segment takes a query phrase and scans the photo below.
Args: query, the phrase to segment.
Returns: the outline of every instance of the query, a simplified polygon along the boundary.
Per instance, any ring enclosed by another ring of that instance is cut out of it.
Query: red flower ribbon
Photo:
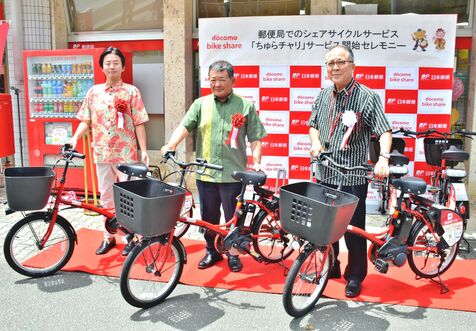
[[[117,127],[119,128],[123,128],[124,126],[124,113],[127,113],[128,111],[128,105],[126,101],[121,99],[117,99],[114,103],[114,108],[116,109],[117,115]]]
[[[238,135],[239,129],[243,126],[246,121],[246,119],[244,115],[240,113],[235,113],[237,114],[232,115],[231,121],[232,125],[232,128],[227,139],[226,144],[230,144],[231,148],[237,149],[238,147]]]

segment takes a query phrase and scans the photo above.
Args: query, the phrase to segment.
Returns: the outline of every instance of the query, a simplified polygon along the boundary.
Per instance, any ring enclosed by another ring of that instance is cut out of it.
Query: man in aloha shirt
[[[232,176],[234,170],[246,170],[247,166],[246,139],[250,142],[252,169],[259,172],[262,152],[261,141],[267,134],[253,104],[233,92],[233,88],[235,81],[233,65],[226,61],[216,61],[209,66],[209,78],[212,94],[198,98],[191,106],[179,125],[174,131],[168,143],[161,148],[162,153],[175,150],[178,144],[190,134],[196,133],[196,158],[202,158],[213,164],[222,165],[223,171],[207,169],[205,173],[196,177],[196,182],[200,200],[200,211],[202,219],[214,224],[219,224],[221,217],[220,207],[222,207],[226,220],[232,219],[236,204],[236,198],[241,190],[241,182],[236,181]],[[211,231],[206,231],[204,235],[206,243],[206,254],[198,263],[198,269],[207,269],[223,259],[222,254],[215,249],[215,234]],[[238,255],[227,253],[229,269],[233,272],[238,272],[242,270],[242,264]]]
[[[137,142],[141,150],[141,160],[147,165],[149,160],[147,152],[145,127],[148,117],[139,90],[134,86],[124,83],[121,77],[125,67],[125,59],[122,53],[116,48],[109,47],[101,54],[99,63],[106,76],[106,83],[94,85],[88,92],[79,111],[76,116],[81,122],[71,140],[71,145],[76,146],[77,140],[91,128],[93,155],[98,178],[98,187],[101,197],[101,206],[107,208],[114,208],[113,189],[113,183],[126,180],[127,176],[116,169],[117,163],[128,163],[137,162]],[[104,228],[104,239],[95,254],[106,254],[115,244],[115,238]],[[126,256],[134,246],[135,241],[131,240],[121,253]]]

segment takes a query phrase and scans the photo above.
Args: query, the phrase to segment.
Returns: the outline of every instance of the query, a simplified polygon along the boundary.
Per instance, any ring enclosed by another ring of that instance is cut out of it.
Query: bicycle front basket
[[[317,245],[326,245],[331,244],[339,240],[344,234],[350,222],[356,208],[359,199],[354,195],[311,182],[299,182],[281,187],[280,192],[280,212],[282,225],[285,231],[298,236],[311,242]]]
[[[424,146],[425,160],[428,165],[437,166],[441,166],[442,161],[441,156],[442,152],[448,149],[452,145],[462,150],[463,145],[463,141],[461,139],[449,138],[451,139],[435,138],[424,138]],[[450,167],[454,166],[459,162],[455,161],[447,161],[446,166]]]
[[[11,168],[6,168],[4,173],[7,201],[10,209],[17,211],[39,210],[45,207],[48,201],[50,195],[52,184],[55,178],[55,174],[51,167],[15,167]]]
[[[180,187],[173,186],[161,181],[153,179],[144,179],[142,180],[137,180],[115,183],[113,187],[116,217],[119,223],[132,232],[149,237],[156,236],[170,232],[175,225],[180,215],[181,208],[184,201],[186,190]]]

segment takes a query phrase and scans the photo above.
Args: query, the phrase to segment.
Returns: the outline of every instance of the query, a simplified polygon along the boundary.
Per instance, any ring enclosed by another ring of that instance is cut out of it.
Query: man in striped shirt
[[[382,103],[378,94],[354,80],[353,75],[355,67],[353,51],[345,46],[339,45],[330,49],[326,55],[326,65],[328,77],[335,85],[323,89],[315,102],[308,124],[310,128],[309,133],[311,144],[311,155],[315,157],[322,151],[333,151],[332,158],[339,164],[350,166],[357,166],[367,162],[368,158],[369,143],[371,134],[375,134],[380,137],[381,154],[374,170],[377,176],[386,177],[389,173],[388,161],[392,137],[390,125],[384,114]],[[344,274],[347,283],[344,294],[348,297],[354,297],[360,294],[361,288],[361,283],[367,275],[367,244],[365,239],[356,235],[346,233],[344,237],[349,253],[348,262]],[[365,229],[366,210],[365,206],[368,184],[365,178],[351,176],[343,185],[343,190],[359,197],[359,202],[350,224],[360,228]],[[322,175],[323,183],[330,186],[336,187],[339,183],[339,176],[327,167]],[[340,278],[340,263],[338,259],[339,242],[333,244],[336,259],[329,278]]]

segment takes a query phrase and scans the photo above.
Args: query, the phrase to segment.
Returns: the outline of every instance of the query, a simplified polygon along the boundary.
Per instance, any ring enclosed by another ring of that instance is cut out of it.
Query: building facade
[[[425,1],[397,0],[369,0],[351,1],[327,0],[127,0],[3,0],[4,17],[12,23],[7,42],[4,70],[5,89],[8,93],[11,86],[24,90],[22,50],[104,47],[113,45],[133,54],[134,80],[148,82],[148,86],[156,86],[155,90],[145,92],[146,105],[150,104],[150,121],[147,126],[148,146],[152,155],[158,157],[158,151],[178,124],[193,100],[199,94],[198,41],[198,19],[205,17],[296,15],[399,14],[408,13],[429,14],[452,13],[458,14],[457,43],[455,53],[455,76],[463,83],[464,91],[453,103],[455,117],[452,123],[455,128],[465,128],[469,131],[476,131],[476,119],[474,115],[474,102],[476,95],[475,78],[469,69],[475,66],[475,49],[474,0]],[[20,91],[19,102],[13,97],[15,136],[23,134],[22,147],[16,138],[16,153],[12,157],[17,165],[22,157],[28,165],[28,142],[26,136],[25,100]],[[469,183],[476,182],[476,144],[468,140],[464,146],[472,154],[467,166]],[[190,157],[193,153],[192,139],[188,140],[179,151]],[[146,65],[157,74],[155,79],[139,69]],[[469,185],[470,197],[476,197],[476,185]]]

